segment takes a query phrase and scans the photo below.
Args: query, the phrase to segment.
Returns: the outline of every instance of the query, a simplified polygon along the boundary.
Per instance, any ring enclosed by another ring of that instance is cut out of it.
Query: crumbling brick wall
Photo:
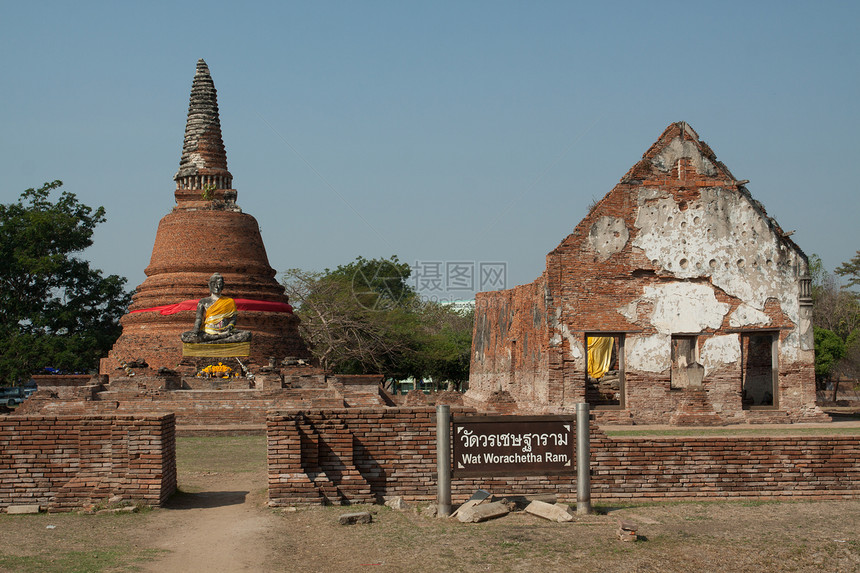
[[[486,402],[493,392],[506,391],[517,396],[523,401],[534,404],[543,404],[551,402],[553,397],[548,386],[542,381],[549,364],[549,343],[547,325],[546,285],[543,276],[534,282],[507,290],[481,293],[476,296],[476,311],[472,350],[472,370],[470,374],[470,388],[474,397]]]
[[[0,506],[37,504],[52,512],[70,510],[118,496],[124,501],[140,502],[149,505],[161,505],[176,490],[175,421],[173,414],[160,415],[52,416],[0,416]]]
[[[806,256],[748,192],[745,181],[737,180],[686,123],[671,124],[644,156],[547,257],[546,271],[532,284],[477,296],[469,393],[479,399],[501,389],[509,391],[522,412],[570,411],[576,402],[586,400],[587,336],[614,336],[624,340],[623,390],[619,403],[596,414],[601,421],[619,423],[717,424],[828,419],[815,405],[811,303]],[[772,337],[776,370],[770,403],[748,408],[744,366],[745,338],[757,333]],[[693,338],[693,362],[705,373],[701,382],[686,388],[673,383],[673,335]],[[540,348],[540,360],[522,354],[522,341],[528,338],[530,349]],[[538,307],[543,320],[531,321]]]
[[[860,493],[860,436],[798,437],[723,437],[609,438],[591,422],[592,498],[598,500],[641,498],[699,499],[703,497],[856,498]],[[410,501],[433,502],[436,498],[435,410],[431,408],[399,408],[395,409],[349,409],[270,412],[267,421],[269,498],[271,506],[376,501],[396,495]],[[460,504],[480,488],[499,495],[555,493],[564,501],[576,501],[576,468],[569,475],[454,479],[451,484],[453,501]],[[452,415],[468,415],[475,411],[452,407]]]

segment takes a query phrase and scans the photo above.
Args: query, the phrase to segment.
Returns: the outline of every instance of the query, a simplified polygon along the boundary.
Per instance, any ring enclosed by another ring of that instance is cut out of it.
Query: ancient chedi
[[[513,401],[521,412],[571,412],[577,402],[590,402],[600,423],[719,424],[830,420],[816,405],[810,283],[807,257],[746,188],[748,181],[736,179],[687,123],[672,123],[639,161],[546,258],[546,271],[531,284],[477,295],[468,397],[480,403]]]
[[[137,289],[128,313],[120,320],[124,331],[100,367],[101,374],[111,374],[125,362],[144,360],[153,371],[162,368],[178,369],[182,360],[181,333],[193,327],[198,300],[208,295],[207,284],[214,272],[222,274],[228,295],[235,300],[239,311],[238,327],[253,333],[249,362],[260,365],[268,362],[268,358],[309,357],[309,352],[298,332],[298,318],[293,314],[283,287],[275,279],[275,271],[270,267],[257,221],[237,205],[237,191],[232,188],[232,175],[228,170],[221,130],[216,90],[206,63],[202,59],[198,61],[192,87],[182,155],[176,176],[175,208],[160,221],[149,266],[145,269],[146,279]]]

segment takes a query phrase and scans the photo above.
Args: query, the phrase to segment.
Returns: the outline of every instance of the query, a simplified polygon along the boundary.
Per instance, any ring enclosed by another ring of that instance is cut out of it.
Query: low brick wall
[[[608,438],[592,422],[591,437],[593,501],[638,498],[695,499],[721,497],[781,497],[824,498],[860,497],[860,437],[816,437],[622,438]],[[349,409],[270,412],[267,419],[269,499],[273,506],[310,504],[378,501],[394,495],[412,501],[434,501],[436,495],[435,408],[418,407],[389,409]],[[556,493],[562,501],[576,501],[575,467],[570,475],[558,476],[453,479],[452,500],[460,504],[480,487],[498,495]],[[468,415],[475,410],[452,407],[452,415]]]
[[[124,501],[141,502],[148,505],[161,505],[175,491],[177,482],[175,439],[175,418],[173,414],[160,415],[50,416],[34,415],[0,417],[0,509],[13,505],[36,504],[49,511],[67,511],[120,495]]]
[[[860,436],[740,437],[650,438],[603,438],[592,445],[592,497],[599,499],[657,498],[687,499],[745,497],[813,498],[828,499],[860,497]]]

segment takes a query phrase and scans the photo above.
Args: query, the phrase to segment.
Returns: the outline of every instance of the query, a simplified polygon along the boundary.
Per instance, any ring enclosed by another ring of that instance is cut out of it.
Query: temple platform
[[[253,377],[209,378],[186,376],[140,376],[96,377],[74,386],[61,385],[53,386],[49,377],[40,381],[39,390],[16,410],[16,414],[66,415],[77,414],[142,414],[174,412],[180,435],[205,435],[209,433],[257,434],[264,430],[267,411],[271,409],[316,409],[378,407],[396,406],[395,399],[383,389],[381,376],[326,375],[315,369],[299,369],[293,373],[274,372]]]

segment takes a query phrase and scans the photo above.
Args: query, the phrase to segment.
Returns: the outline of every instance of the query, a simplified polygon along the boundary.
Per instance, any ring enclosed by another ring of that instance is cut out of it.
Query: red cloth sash
[[[283,313],[292,313],[292,306],[286,303],[243,299],[236,298],[234,301],[239,311],[257,311]],[[158,312],[162,315],[171,315],[181,311],[190,310],[196,310],[199,299],[190,299],[179,303],[154,307],[143,309],[134,310],[129,313],[150,312]]]

